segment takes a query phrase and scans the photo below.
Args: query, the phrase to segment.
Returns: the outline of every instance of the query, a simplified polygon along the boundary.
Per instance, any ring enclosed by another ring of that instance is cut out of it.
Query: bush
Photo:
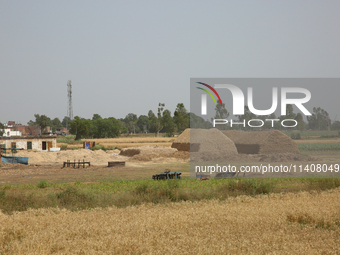
[[[68,146],[67,144],[62,144],[61,146],[61,150],[66,150]]]
[[[292,133],[291,136],[292,139],[301,139],[301,134],[299,133]]]
[[[103,151],[112,150],[116,149],[112,146],[108,147],[106,147],[103,145],[97,145],[89,149],[93,150],[91,151],[98,150],[105,150]]]
[[[42,181],[40,181],[37,185],[38,188],[45,188],[49,186],[48,182],[44,180]]]

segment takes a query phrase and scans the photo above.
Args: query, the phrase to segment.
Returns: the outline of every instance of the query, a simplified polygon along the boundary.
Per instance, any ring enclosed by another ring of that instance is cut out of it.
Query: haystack
[[[248,131],[250,132],[242,131],[237,131],[233,130],[231,131],[222,131],[222,133],[232,140],[235,143],[238,153],[245,154],[265,154],[288,153],[299,154],[298,146],[292,139],[280,131],[276,130],[270,131]]]
[[[175,148],[179,151],[190,151],[190,129],[188,128],[182,132],[172,144],[171,148]]]
[[[140,161],[150,161],[155,158],[165,158],[174,157],[174,154],[179,151],[175,150],[177,149],[161,146],[157,146],[146,145],[146,146],[126,148],[122,149],[119,155],[132,157],[132,159]]]
[[[187,129],[173,142],[172,147],[184,151],[190,151],[191,156],[191,160],[196,161],[226,160],[238,154],[234,143],[227,137],[217,129],[213,128],[214,129]]]

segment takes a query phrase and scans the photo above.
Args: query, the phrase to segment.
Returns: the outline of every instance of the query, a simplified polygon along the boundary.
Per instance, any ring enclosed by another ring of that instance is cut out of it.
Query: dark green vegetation
[[[340,143],[302,143],[297,145],[300,151],[313,151],[317,152],[326,151],[339,151],[340,149]]]
[[[97,150],[101,150],[105,151],[109,150],[120,149],[120,148],[112,146],[105,147],[104,145],[97,145],[89,149],[93,150],[91,151]]]
[[[76,135],[75,140],[78,140],[84,137],[99,138],[111,138],[118,137],[121,131],[124,127],[120,121],[112,117],[103,119],[95,114],[92,119],[92,120],[81,118],[77,116],[71,121],[69,132]]]
[[[41,181],[36,185],[4,185],[0,186],[0,208],[2,212],[10,214],[15,211],[24,211],[30,208],[46,208],[53,207],[66,208],[72,210],[78,210],[90,208],[114,206],[123,207],[148,203],[159,203],[216,199],[222,200],[240,195],[253,195],[287,192],[312,191],[319,191],[336,188],[340,186],[340,179],[225,179],[211,179],[207,181],[200,181],[190,178],[181,180],[155,181],[150,180],[134,181],[124,181],[102,182],[87,184],[77,182],[70,184],[56,184],[45,181]]]
[[[300,136],[302,140],[303,139],[323,139],[327,140],[332,139],[339,137],[339,135],[340,129],[338,130],[329,130],[331,131],[325,130],[306,130],[302,132],[298,133],[293,131],[286,131],[286,133],[289,137]],[[298,135],[299,134],[301,135]]]
[[[138,118],[136,114],[132,113],[127,114],[125,118],[117,119],[113,117],[103,118],[98,114],[93,115],[92,119],[87,119],[76,116],[71,121],[67,116],[61,121],[57,118],[53,119],[53,120],[45,115],[34,114],[35,118],[35,121],[30,120],[27,125],[34,126],[39,126],[44,134],[45,128],[49,126],[54,133],[57,129],[68,127],[70,134],[74,135],[76,141],[85,138],[114,138],[119,136],[122,134],[139,134],[154,133],[156,134],[163,133],[167,136],[174,136],[174,133],[180,133],[190,126],[189,125],[190,113],[187,112],[183,103],[178,103],[173,115],[172,117],[170,110],[164,108],[166,104],[159,103],[157,113],[156,115],[151,109],[147,115],[140,115]]]

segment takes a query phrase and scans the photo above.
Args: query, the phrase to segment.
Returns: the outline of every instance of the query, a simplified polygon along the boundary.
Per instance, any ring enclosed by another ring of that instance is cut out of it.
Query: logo
[[[304,88],[296,87],[280,87],[280,97],[279,94],[279,89],[276,87],[272,87],[272,99],[271,97],[272,104],[269,109],[261,110],[255,108],[253,100],[253,88],[248,86],[247,91],[247,105],[250,112],[258,116],[267,116],[275,112],[279,104],[279,100],[280,98],[281,115],[287,115],[286,110],[288,105],[294,105],[306,116],[311,116],[312,114],[307,110],[303,104],[307,103],[311,99],[311,95],[310,91]],[[234,85],[230,84],[215,84],[214,88],[206,83],[198,82],[197,83],[205,86],[215,93],[218,98],[222,107],[222,101],[219,95],[215,89],[227,90],[231,93],[233,101],[233,115],[244,115],[245,99],[243,91],[238,87]],[[207,115],[207,95],[208,93],[216,105],[217,104],[215,99],[211,92],[203,88],[197,87],[207,93],[201,95],[201,115]],[[223,119],[213,119],[213,125],[215,128],[215,124],[226,124],[230,121]],[[291,121],[296,124],[292,126],[289,126],[282,124],[285,127],[294,127],[297,125],[297,121],[292,119],[287,119],[283,121]],[[298,94],[300,98],[289,98],[288,94]],[[278,121],[278,119],[267,119],[264,121],[271,121],[273,126],[274,121]],[[250,122],[254,121],[264,123],[263,120],[256,119],[250,120]],[[248,123],[249,127],[262,127],[260,126],[255,126]],[[245,127],[245,123],[241,122],[235,123],[234,120],[234,124],[243,124]],[[230,123],[232,127],[233,120],[231,120]]]

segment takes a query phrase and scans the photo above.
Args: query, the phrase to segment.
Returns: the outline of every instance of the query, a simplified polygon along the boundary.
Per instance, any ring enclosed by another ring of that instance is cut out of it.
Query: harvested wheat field
[[[221,132],[231,139],[235,144],[239,153],[246,154],[268,154],[283,153],[287,153],[300,154],[296,143],[289,137],[280,131],[276,130],[270,131],[250,131],[248,132],[244,131],[240,131],[232,130],[230,131],[223,131]]]
[[[0,254],[7,254],[170,254],[319,254],[340,254],[340,188],[333,190],[311,193],[306,192],[264,195],[253,197],[241,196],[223,201],[192,202],[172,203],[157,205],[144,205],[121,209],[115,208],[97,209],[73,212],[61,209],[41,209],[15,213],[11,215],[0,214]]]

